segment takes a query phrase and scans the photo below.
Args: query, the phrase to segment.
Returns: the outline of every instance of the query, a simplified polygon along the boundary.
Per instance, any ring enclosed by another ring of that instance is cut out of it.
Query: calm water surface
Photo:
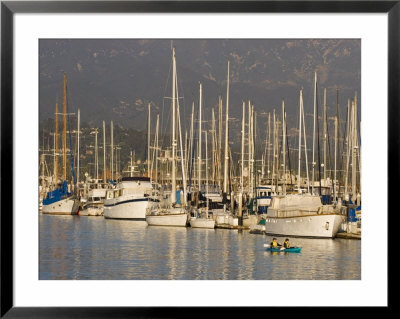
[[[271,236],[252,234],[247,231],[217,229],[213,230],[172,227],[147,226],[147,222],[140,222],[121,220],[111,220],[100,217],[76,216],[53,216],[40,214],[39,279],[50,280],[62,279],[125,280],[205,279],[214,280],[222,279],[233,280],[239,279],[262,280],[293,280],[297,279],[308,280],[361,280],[361,241],[340,239],[313,239],[291,238],[291,244],[303,246],[301,253],[276,253],[266,252],[262,244],[271,242]],[[277,237],[280,243],[285,239]]]

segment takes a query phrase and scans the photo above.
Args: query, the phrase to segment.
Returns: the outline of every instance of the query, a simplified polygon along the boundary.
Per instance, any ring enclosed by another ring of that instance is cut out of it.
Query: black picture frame
[[[13,195],[13,34],[13,21],[15,13],[95,13],[148,12],[189,13],[193,12],[220,13],[226,12],[267,13],[388,13],[388,158],[388,209],[394,208],[393,200],[397,195],[396,184],[400,178],[398,169],[400,144],[398,118],[399,120],[400,90],[400,1],[363,1],[358,1],[1,1],[1,186],[1,313],[1,317],[10,318],[101,318],[163,317],[174,318],[190,316],[186,307],[156,307],[152,308],[138,307],[13,307],[13,201],[9,200]],[[226,316],[228,309],[221,307],[211,309],[196,309],[196,315]],[[233,310],[236,315],[242,314],[248,316],[254,308],[250,309],[242,308]],[[296,315],[305,314],[309,309],[296,307]],[[390,239],[386,249],[389,253]],[[268,291],[264,297],[268,299]],[[344,315],[335,311],[336,315]],[[267,315],[262,308],[263,315]],[[390,306],[390,297],[387,304]]]

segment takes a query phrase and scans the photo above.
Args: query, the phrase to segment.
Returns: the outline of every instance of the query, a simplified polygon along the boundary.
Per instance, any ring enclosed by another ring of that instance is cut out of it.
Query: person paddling
[[[272,248],[282,246],[282,245],[277,242],[276,238],[273,238],[273,240],[270,244],[270,245]]]
[[[290,245],[289,240],[287,237],[286,240],[284,242],[284,248],[286,248],[286,249],[290,248]]]

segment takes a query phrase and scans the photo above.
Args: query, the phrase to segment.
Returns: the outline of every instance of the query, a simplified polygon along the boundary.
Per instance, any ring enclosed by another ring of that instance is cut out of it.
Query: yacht
[[[320,197],[316,195],[306,194],[301,195],[297,194],[291,194],[287,195],[277,195],[272,197],[272,201],[265,219],[265,233],[271,235],[276,235],[300,237],[334,238],[338,231],[346,216],[344,208],[339,205],[323,205]]]
[[[146,212],[150,210],[154,206],[159,204],[159,199],[158,190],[154,188],[150,181],[149,177],[136,176],[138,177],[122,177],[121,181],[113,188],[107,190],[104,202],[104,218],[111,219],[124,219],[139,220],[143,221],[146,220]]]

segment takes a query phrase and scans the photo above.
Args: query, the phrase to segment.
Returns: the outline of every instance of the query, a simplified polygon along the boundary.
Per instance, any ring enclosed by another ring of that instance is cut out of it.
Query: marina
[[[322,73],[318,68],[308,69],[300,79],[309,81],[285,89],[288,95],[295,96],[291,103],[280,96],[278,105],[257,102],[238,86],[239,61],[234,53],[219,57],[224,75],[219,82],[206,77],[183,81],[188,64],[181,68],[179,59],[184,46],[185,40],[172,42],[168,53],[169,69],[157,70],[167,82],[161,99],[148,95],[146,99],[137,98],[132,106],[121,97],[120,106],[112,108],[112,117],[86,114],[83,122],[77,87],[66,73],[62,74],[62,86],[53,89],[63,92],[62,113],[57,102],[46,123],[42,124],[43,140],[39,154],[40,167],[38,204],[40,232],[40,279],[159,279],[223,279],[296,280],[361,279],[361,241],[352,239],[361,239],[361,126],[359,82],[352,80],[353,87],[345,88],[345,98],[341,96],[341,83],[329,82],[329,73]],[[266,247],[274,235],[281,242],[290,237],[291,248]],[[184,85],[190,85],[192,102],[185,102]],[[357,53],[359,42],[334,42],[339,45],[355,46]],[[332,43],[313,43],[319,51]],[[123,115],[129,108],[137,110],[131,116]],[[146,72],[153,73],[153,65],[147,64]],[[134,45],[143,46],[143,42],[131,40]],[[320,87],[320,81],[329,87]],[[238,91],[242,100],[238,101]]]

